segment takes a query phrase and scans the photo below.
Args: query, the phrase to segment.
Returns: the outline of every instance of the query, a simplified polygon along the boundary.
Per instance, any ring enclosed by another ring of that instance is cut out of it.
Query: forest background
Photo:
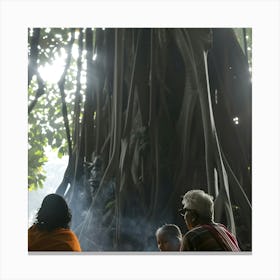
[[[15,1],[1,1],[1,103],[1,193],[0,200],[1,228],[0,275],[5,279],[42,279],[42,270],[48,279],[57,279],[58,273],[61,279],[112,279],[151,279],[186,279],[186,263],[194,269],[188,271],[188,277],[194,279],[209,279],[209,270],[213,279],[223,279],[231,277],[235,279],[279,279],[279,211],[279,129],[279,33],[279,1],[248,1],[241,2],[231,1],[204,1],[204,9],[201,9],[201,1],[176,2],[176,5],[163,2],[145,4],[128,3],[124,6],[118,1],[110,2],[111,13],[106,0],[101,4],[77,1],[69,1],[67,6],[58,4],[54,10],[51,0],[46,3],[33,2],[31,6],[25,1],[19,1],[15,6]],[[46,255],[31,257],[26,254],[28,196],[26,191],[27,165],[27,126],[26,122],[27,106],[21,106],[26,103],[26,68],[27,62],[26,53],[27,27],[52,25],[61,26],[79,25],[77,21],[85,26],[103,26],[109,24],[113,26],[143,26],[143,14],[145,14],[145,24],[152,26],[164,19],[165,25],[180,27],[183,20],[185,26],[206,26],[210,25],[223,26],[227,25],[252,26],[254,30],[253,99],[253,164],[254,194],[252,198],[254,203],[253,222],[254,253],[237,258],[233,256],[200,256],[186,255],[182,257],[129,255],[125,256],[99,256],[92,254],[85,257],[75,256],[68,257],[62,256],[50,257]],[[263,242],[263,237],[267,232],[262,222],[263,211],[274,214],[266,217],[267,224],[274,224],[274,229],[271,233],[271,238]],[[12,114],[8,104],[14,104],[17,114]],[[229,277],[228,272],[232,267],[233,262],[236,268]],[[270,261],[263,265],[263,256],[268,256]],[[147,269],[139,272],[139,262]],[[169,270],[159,270],[158,267],[171,267]],[[52,270],[44,270],[47,262]],[[273,41],[268,48],[268,37]],[[269,194],[269,199],[264,199],[264,194]],[[14,82],[14,76],[18,76],[17,83]],[[17,270],[13,269],[16,260]],[[14,30],[19,32],[14,37]],[[62,16],[66,11],[67,17]],[[203,263],[204,270],[200,270]],[[219,269],[212,269],[218,265]],[[96,16],[92,17],[93,10]],[[16,239],[12,233],[16,233]],[[41,16],[43,11],[45,16]]]
[[[43,166],[48,160],[44,149],[49,146],[61,158],[66,154],[70,157],[64,177],[56,192],[65,196],[72,209],[73,215],[72,227],[79,236],[84,250],[155,250],[153,232],[161,223],[168,222],[183,223],[178,219],[179,199],[188,188],[205,188],[215,199],[215,220],[225,223],[238,237],[243,250],[251,250],[251,76],[252,29],[137,29],[29,28],[29,64],[28,68],[29,100],[29,128],[28,185],[30,192],[43,187],[45,178]],[[203,60],[203,55],[209,49],[208,59]],[[144,237],[143,245],[137,241]]]

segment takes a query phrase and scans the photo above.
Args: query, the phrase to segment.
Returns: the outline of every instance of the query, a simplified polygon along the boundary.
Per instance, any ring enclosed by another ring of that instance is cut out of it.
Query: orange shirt
[[[76,251],[80,252],[81,248],[77,237],[74,232],[69,229],[60,228],[53,230],[49,232],[45,230],[39,230],[37,226],[33,224],[28,230],[28,251]]]

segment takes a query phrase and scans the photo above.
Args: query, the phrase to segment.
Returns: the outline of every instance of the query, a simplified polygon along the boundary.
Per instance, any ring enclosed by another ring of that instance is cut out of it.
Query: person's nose
[[[160,244],[162,243],[158,244],[158,248],[161,252],[162,250],[162,244]]]

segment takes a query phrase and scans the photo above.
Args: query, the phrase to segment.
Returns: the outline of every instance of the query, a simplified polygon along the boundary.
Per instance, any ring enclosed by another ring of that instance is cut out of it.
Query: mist
[[[46,173],[46,180],[42,189],[32,190],[34,191],[28,191],[28,226],[31,226],[34,222],[36,214],[41,205],[42,201],[46,195],[51,194],[49,193],[54,193],[56,189],[60,183],[62,179],[67,165],[68,157],[64,157],[60,159],[58,158],[56,153],[48,150],[47,153],[49,160],[44,166]]]

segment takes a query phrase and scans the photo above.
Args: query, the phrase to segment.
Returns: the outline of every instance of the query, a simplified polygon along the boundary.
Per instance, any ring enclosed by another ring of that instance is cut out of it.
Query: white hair
[[[191,210],[195,210],[200,217],[200,218],[205,219],[211,221],[213,221],[214,211],[214,206],[213,197],[206,193],[202,190],[191,190],[184,194],[182,201],[183,207],[185,209]]]

